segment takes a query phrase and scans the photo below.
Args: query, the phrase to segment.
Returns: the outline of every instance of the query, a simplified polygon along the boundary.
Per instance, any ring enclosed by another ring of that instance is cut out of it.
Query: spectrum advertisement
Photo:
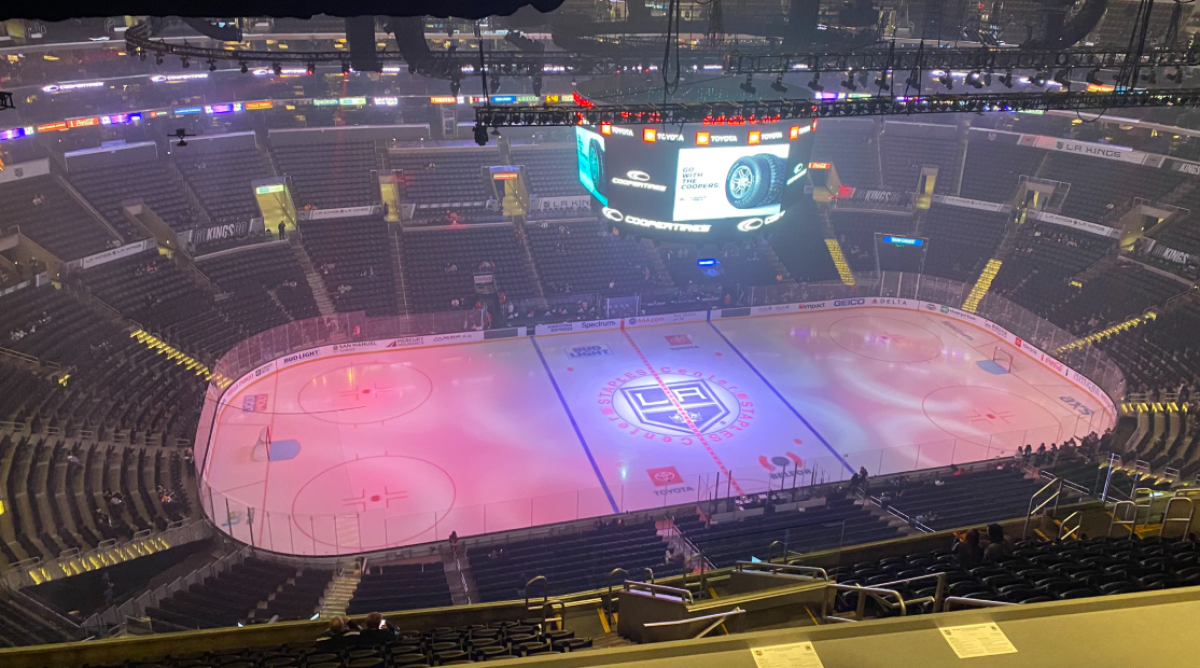
[[[790,203],[799,203],[809,182],[807,170],[812,150],[815,121],[764,124],[657,126],[575,126],[579,181],[598,202],[604,221],[634,235],[682,240],[702,237],[735,238],[783,224]]]

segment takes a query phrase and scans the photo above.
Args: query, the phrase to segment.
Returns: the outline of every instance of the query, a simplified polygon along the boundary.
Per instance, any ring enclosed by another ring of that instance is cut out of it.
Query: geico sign
[[[779,213],[764,217],[749,218],[738,223],[737,228],[740,231],[753,231],[777,221],[782,218],[785,212],[781,210]]]
[[[619,211],[605,206],[601,212],[609,221],[620,222],[667,231],[698,233],[706,233],[710,231],[712,225],[700,225],[658,221],[646,219],[631,215],[626,215]]]
[[[612,184],[657,192],[664,192],[668,189],[666,185],[648,183],[651,177],[647,173],[640,171],[634,170],[626,173],[628,178],[614,177],[610,180]]]

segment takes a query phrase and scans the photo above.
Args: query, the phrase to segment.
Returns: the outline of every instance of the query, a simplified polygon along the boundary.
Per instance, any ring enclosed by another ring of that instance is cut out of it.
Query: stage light
[[[307,74],[311,76],[315,74],[315,63],[309,63],[307,66]]]
[[[187,56],[181,56],[180,60],[181,62],[181,67],[185,69],[189,68],[190,64],[189,60]]]
[[[1031,82],[1035,85],[1040,87],[1044,87],[1049,79],[1049,75],[1044,71],[1039,71],[1031,78]]]
[[[248,63],[245,61],[240,61],[240,71],[243,75],[244,74],[248,73]]]
[[[452,78],[450,82],[451,96],[457,97],[460,91],[461,86],[461,82],[459,78]]]
[[[155,64],[158,65],[162,65],[163,63],[163,58],[161,54],[156,54],[155,60]]]
[[[493,75],[489,81],[489,90],[490,94],[497,94],[500,89],[501,85],[500,77],[497,75]]]
[[[1070,73],[1068,69],[1063,68],[1058,70],[1054,75],[1054,81],[1064,86],[1070,86]]]
[[[880,72],[878,76],[874,79],[874,85],[878,88],[884,88],[888,86],[888,80],[889,76],[887,72]]]
[[[969,73],[965,79],[965,83],[977,89],[983,89],[982,75],[980,71],[976,70]]]
[[[1157,84],[1157,68],[1149,68],[1149,73],[1142,76],[1142,80],[1147,82],[1150,84]]]
[[[819,93],[823,91],[824,87],[820,83],[820,77],[819,73],[814,73],[813,78],[808,82],[807,87],[815,93]]]
[[[782,94],[789,92],[787,86],[783,84],[783,73],[780,73],[774,82],[771,86],[772,89]]]
[[[147,55],[145,51],[139,51],[138,56],[140,61],[145,61],[147,57]]]
[[[540,97],[542,89],[543,81],[541,75],[533,76],[532,83],[533,95]]]
[[[349,61],[342,61],[341,65],[341,69],[343,76],[348,76],[351,68]]]
[[[481,123],[477,123],[474,127],[474,139],[479,146],[485,146],[488,142],[488,135],[487,128]]]
[[[856,91],[858,87],[854,80],[853,73],[847,73],[847,78],[839,84],[850,91]]]
[[[282,76],[282,67],[280,63],[277,62],[272,64],[272,68],[275,76]]]
[[[1177,84],[1181,84],[1184,79],[1184,74],[1182,68],[1177,65],[1173,73],[1167,75],[1167,79]]]
[[[756,88],[753,84],[753,75],[747,75],[747,79],[744,83],[740,84],[739,88],[744,91],[748,95],[753,95],[757,92]]]
[[[1098,67],[1088,72],[1085,76],[1085,80],[1087,84],[1094,85],[1102,85],[1099,75],[1101,71]]]
[[[578,87],[577,86],[577,80],[575,76],[572,76],[570,81],[572,88]]]
[[[214,72],[217,70],[217,66],[215,60],[211,59],[210,59],[206,62],[208,62],[209,68],[208,68],[210,72]]]
[[[1013,88],[1014,83],[1014,74],[1012,69],[1005,71],[1005,74],[1001,76],[999,80],[1001,84],[1008,88]]]
[[[954,84],[953,79],[951,73],[947,71],[936,77],[936,81],[937,81],[948,90],[953,90]]]

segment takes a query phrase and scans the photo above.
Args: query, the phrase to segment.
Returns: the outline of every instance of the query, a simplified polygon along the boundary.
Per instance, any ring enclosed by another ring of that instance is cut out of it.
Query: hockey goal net
[[[1007,373],[1012,373],[1014,360],[1013,356],[1010,352],[999,346],[993,349],[992,361],[997,367],[1002,369]]]
[[[252,449],[251,456],[252,461],[267,461],[270,459],[271,433],[269,426],[265,426],[261,430],[258,438]]]

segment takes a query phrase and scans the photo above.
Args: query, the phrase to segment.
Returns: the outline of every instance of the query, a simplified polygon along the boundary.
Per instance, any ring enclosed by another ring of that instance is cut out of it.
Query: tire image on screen
[[[741,157],[731,166],[726,183],[726,195],[730,204],[739,209],[750,209],[779,201],[783,186],[785,162],[782,158],[768,154]]]
[[[604,160],[604,152],[600,145],[599,141],[594,139],[590,141],[588,153],[588,161],[589,175],[597,192],[604,193],[606,182]]]

